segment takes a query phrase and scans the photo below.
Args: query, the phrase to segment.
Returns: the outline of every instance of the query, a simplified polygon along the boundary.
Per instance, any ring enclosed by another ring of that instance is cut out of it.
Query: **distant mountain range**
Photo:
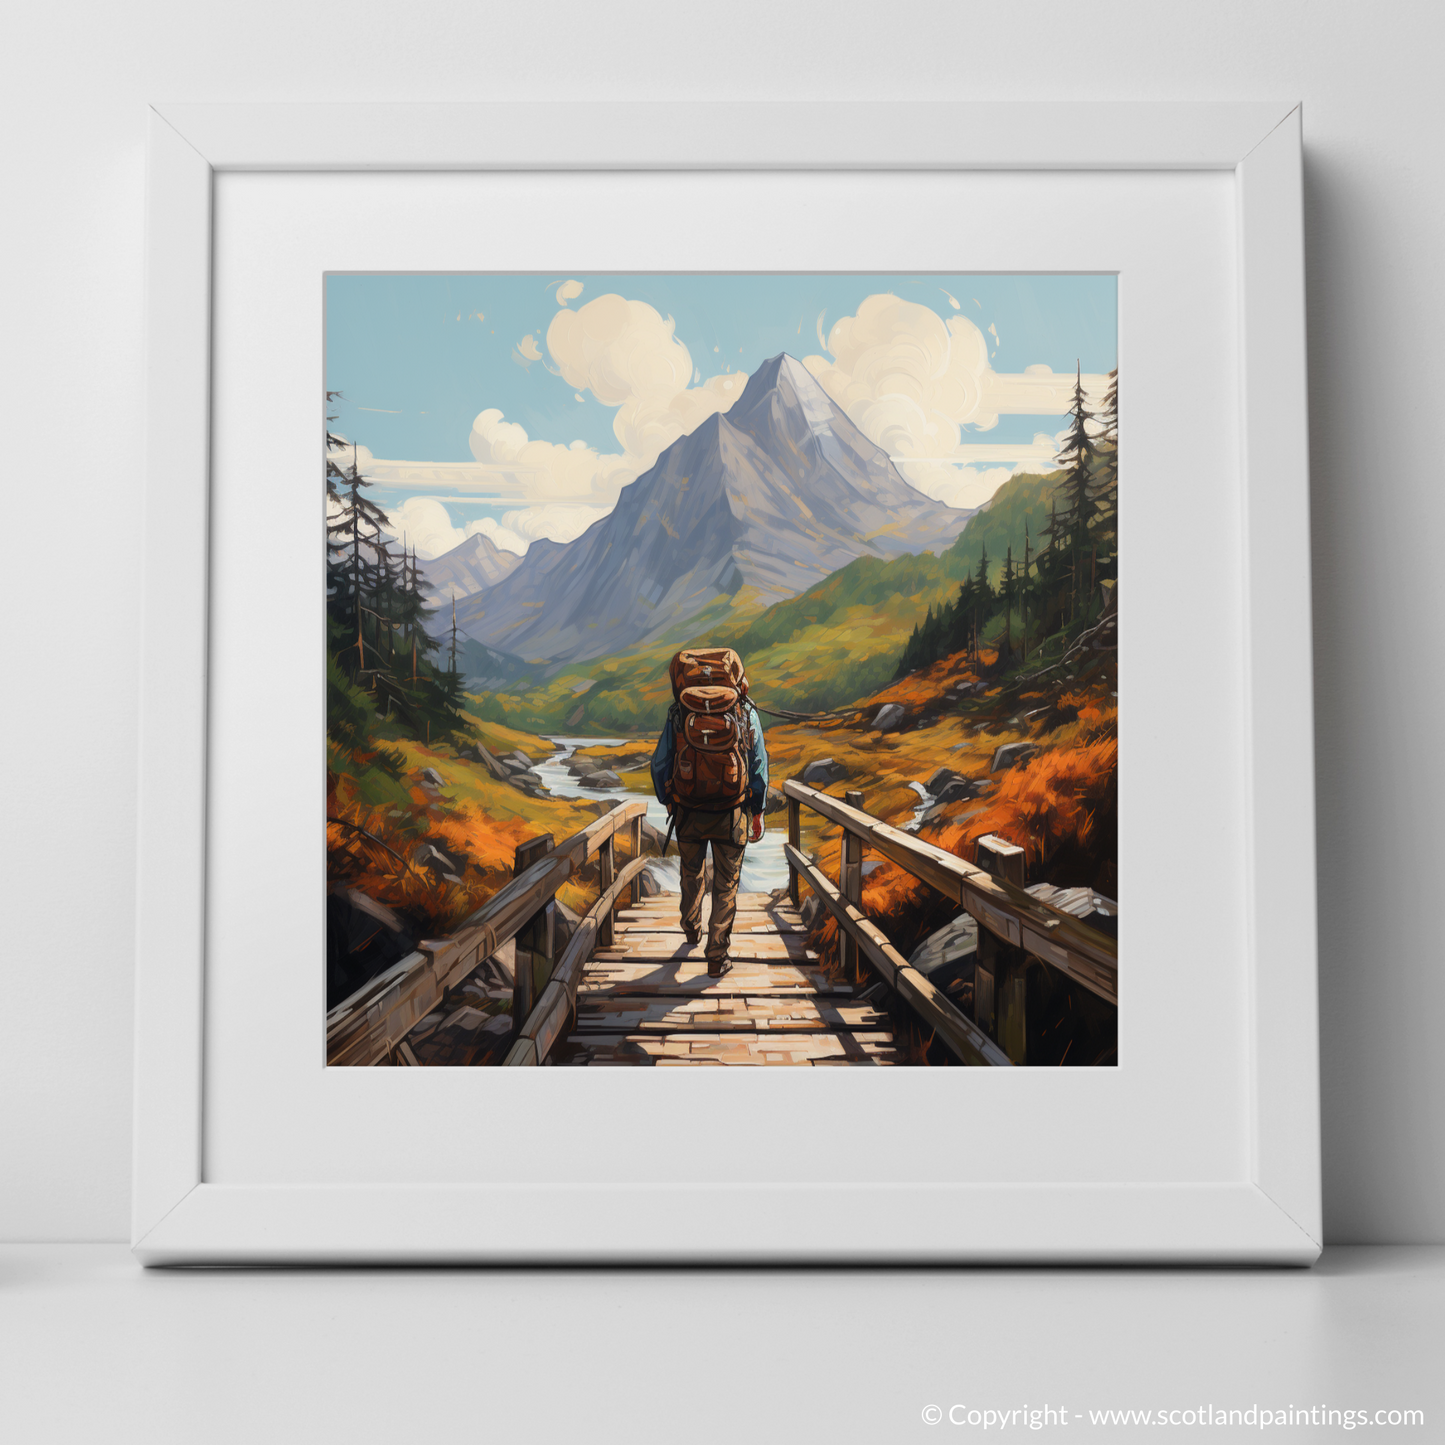
[[[522,563],[523,557],[516,553],[499,548],[481,533],[469,537],[458,546],[436,558],[417,562],[423,590],[429,605],[439,608],[439,617],[433,624],[434,629],[440,626],[442,613],[448,626],[450,621],[450,601],[454,598],[459,601],[500,583]]]
[[[673,633],[718,602],[758,609],[798,594],[856,558],[943,551],[964,528],[972,513],[933,501],[906,483],[885,452],[863,434],[796,359],[783,353],[762,365],[728,413],[715,415],[663,452],[652,468],[623,490],[615,509],[571,543],[537,541],[507,574],[457,603],[457,626],[487,647],[515,657],[560,663],[604,656]],[[426,566],[430,580],[460,549]],[[443,586],[452,584],[462,569],[448,566]]]

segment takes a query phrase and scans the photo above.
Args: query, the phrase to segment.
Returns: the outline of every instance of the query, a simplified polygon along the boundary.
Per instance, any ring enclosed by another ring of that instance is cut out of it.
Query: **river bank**
[[[548,791],[560,798],[590,801],[643,800],[647,806],[646,820],[665,835],[668,824],[667,811],[643,782],[644,774],[621,775],[623,787],[604,790],[584,787],[565,765],[580,748],[611,747],[648,751],[648,745],[635,739],[543,735],[558,751],[534,767]],[[785,829],[773,826],[784,816],[776,813],[768,821],[762,841],[749,844],[745,852],[740,887],[745,892],[765,893],[787,885],[788,871],[783,852]],[[666,859],[650,860],[647,871],[664,891],[677,892],[681,888],[675,841]]]

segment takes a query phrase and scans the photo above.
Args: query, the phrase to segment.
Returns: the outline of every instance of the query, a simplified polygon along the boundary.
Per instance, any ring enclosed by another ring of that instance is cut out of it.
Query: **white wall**
[[[1326,1221],[1330,1241],[1445,1241],[1445,1076],[1440,1033],[1445,993],[1438,915],[1442,797],[1433,734],[1442,710],[1441,585],[1436,568],[1442,403],[1426,368],[1445,334],[1441,181],[1445,10],[1422,2],[1367,7],[1338,0],[982,4],[951,0],[735,1],[729,6],[558,3],[550,6],[254,0],[245,6],[70,1],[8,8],[0,249],[4,257],[0,357],[5,535],[0,577],[6,645],[3,720],[4,1037],[0,1059],[0,1239],[122,1238],[127,1234],[138,515],[142,449],[141,245],[145,104],[154,100],[593,98],[914,98],[1303,99],[1305,112],[1316,604]]]

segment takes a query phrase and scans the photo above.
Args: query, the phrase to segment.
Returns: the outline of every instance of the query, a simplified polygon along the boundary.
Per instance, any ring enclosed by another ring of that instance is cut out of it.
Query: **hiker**
[[[677,831],[681,877],[681,921],[689,947],[699,942],[704,868],[709,845],[713,856],[712,908],[705,951],[709,977],[720,978],[732,968],[727,955],[745,846],[762,840],[769,766],[758,712],[747,697],[748,683],[739,654],[730,649],[692,649],[676,653],[669,666],[674,699],[652,759],[651,771],[656,797],[667,807]]]

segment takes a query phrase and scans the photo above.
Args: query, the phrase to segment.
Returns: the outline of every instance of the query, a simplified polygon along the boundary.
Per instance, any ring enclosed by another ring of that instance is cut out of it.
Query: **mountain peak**
[[[749,411],[761,401],[763,397],[773,392],[786,391],[807,409],[810,404],[821,403],[830,409],[833,405],[819,384],[802,362],[788,353],[782,352],[762,363],[749,379],[742,395],[731,410],[736,413]]]
[[[454,548],[433,559],[421,559],[419,565],[426,589],[433,600],[466,597],[503,580],[522,563],[522,556],[499,547],[485,534],[478,532],[466,538]]]
[[[490,647],[558,662],[596,657],[677,631],[689,618],[745,589],[754,606],[789,597],[862,555],[882,557],[945,547],[961,531],[969,515],[931,500],[908,485],[884,451],[862,432],[797,358],[783,352],[761,364],[732,408],[712,415],[664,450],[649,470],[623,489],[616,508],[570,544],[534,544],[514,575],[458,612],[462,628]]]

